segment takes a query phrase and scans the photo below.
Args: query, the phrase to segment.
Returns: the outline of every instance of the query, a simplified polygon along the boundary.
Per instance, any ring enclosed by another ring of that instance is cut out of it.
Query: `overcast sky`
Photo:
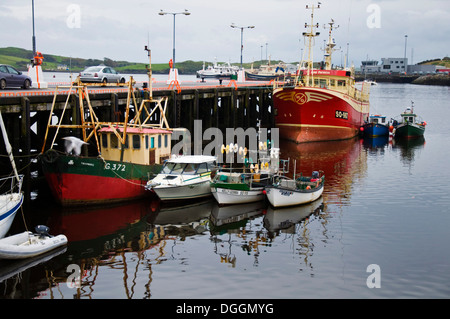
[[[144,63],[148,61],[144,46],[148,43],[152,53],[152,63],[168,62],[172,55],[173,15],[158,15],[161,9],[167,12],[181,12],[187,9],[192,15],[176,15],[176,62],[190,60],[199,61],[221,61],[240,62],[240,30],[231,28],[231,23],[241,26],[256,26],[252,29],[244,29],[244,63],[266,58],[266,53],[274,60],[282,60],[288,62],[299,62],[304,43],[302,35],[305,22],[310,22],[310,10],[305,9],[306,4],[318,4],[314,2],[295,0],[131,0],[35,0],[35,21],[37,50],[45,54],[51,54],[76,57],[121,60]],[[342,48],[333,54],[333,64],[339,64],[344,61],[348,42],[349,60],[359,67],[361,60],[368,58],[380,61],[384,57],[403,57],[405,50],[405,35],[407,35],[407,55],[410,64],[426,60],[450,55],[450,0],[390,0],[380,1],[358,0],[322,0],[319,9],[315,11],[315,22],[319,22],[321,35],[317,37],[314,49],[314,61],[321,60],[323,43],[328,34],[322,27],[332,19],[340,26],[333,34],[338,47]],[[0,47],[12,46],[32,50],[32,0],[0,0]]]

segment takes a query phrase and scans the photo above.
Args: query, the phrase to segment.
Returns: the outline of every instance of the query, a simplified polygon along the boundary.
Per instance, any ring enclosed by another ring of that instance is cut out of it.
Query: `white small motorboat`
[[[219,205],[241,204],[255,202],[264,200],[265,196],[265,187],[272,184],[272,178],[280,173],[280,162],[283,162],[283,172],[285,172],[285,166],[288,161],[284,160],[279,160],[279,148],[267,148],[267,142],[260,142],[259,149],[256,156],[259,156],[258,163],[254,164],[250,164],[252,161],[246,158],[247,152],[256,152],[240,148],[232,143],[226,146],[222,145],[222,152],[237,152],[244,157],[244,167],[240,168],[222,168],[216,174],[211,182],[211,192]]]
[[[250,203],[260,201],[264,199],[264,187],[270,183],[271,174],[247,173],[237,173],[237,169],[232,172],[219,171],[211,182],[211,191],[218,204],[221,205],[239,204]]]
[[[68,241],[66,235],[61,235],[53,236],[48,234],[48,227],[40,225],[35,228],[37,233],[34,233],[27,231],[0,239],[0,259],[23,259],[37,256],[62,246],[66,245]]]
[[[239,67],[235,66],[233,66],[229,63],[219,64],[215,61],[213,66],[208,66],[205,70],[205,64],[203,64],[203,69],[198,71],[197,72],[197,78],[201,78],[203,82],[205,78],[224,79],[231,79],[232,75],[237,76],[237,72],[239,71]]]
[[[146,188],[155,192],[162,201],[191,199],[211,196],[210,182],[211,180],[211,174],[215,169],[216,157],[203,155],[182,155],[180,156],[172,156],[164,165],[160,173],[153,179],[148,182]]]
[[[274,207],[281,207],[299,205],[312,202],[318,199],[322,195],[324,187],[324,175],[320,176],[318,171],[313,171],[312,176],[308,177],[301,177],[297,179],[291,179],[281,176],[275,179],[273,184],[265,188],[266,195],[270,203]]]

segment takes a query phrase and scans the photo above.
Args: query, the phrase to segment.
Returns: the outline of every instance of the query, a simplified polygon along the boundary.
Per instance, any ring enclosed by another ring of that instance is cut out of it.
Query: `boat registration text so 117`
[[[336,110],[335,115],[336,118],[347,119],[348,119],[348,112]]]

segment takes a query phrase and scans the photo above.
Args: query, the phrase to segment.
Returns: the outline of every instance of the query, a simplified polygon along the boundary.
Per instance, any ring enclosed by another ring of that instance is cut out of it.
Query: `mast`
[[[147,73],[149,78],[149,99],[152,100],[152,76],[151,59],[151,51],[146,44],[145,49],[148,53],[149,61],[149,65],[147,69]]]
[[[314,44],[313,42],[315,37],[320,35],[320,32],[315,32],[314,30],[319,27],[319,24],[314,24],[314,9],[316,9],[320,8],[320,3],[319,1],[317,6],[313,5],[312,6],[306,5],[306,9],[311,9],[311,23],[309,26],[306,22],[305,24],[305,28],[310,28],[310,32],[303,32],[303,37],[307,38],[308,58],[306,62],[307,64],[307,72],[306,81],[305,85],[310,85],[312,86],[314,82],[312,73],[313,67],[313,56],[312,47]],[[311,83],[310,80],[310,74],[311,76]]]
[[[329,36],[328,41],[326,45],[325,52],[325,69],[327,70],[331,70],[331,65],[332,55],[333,51],[334,51],[338,50],[334,48],[336,45],[334,39],[332,38],[332,34],[334,24],[334,20],[332,19],[331,18],[331,22],[327,23],[329,24]],[[338,29],[339,25],[335,27],[334,28],[334,29]],[[323,27],[326,28],[326,26]]]
[[[20,186],[20,180],[16,167],[14,159],[12,152],[12,148],[9,141],[7,133],[2,116],[0,111],[0,124],[7,153],[9,157],[13,170],[14,174],[16,179]]]

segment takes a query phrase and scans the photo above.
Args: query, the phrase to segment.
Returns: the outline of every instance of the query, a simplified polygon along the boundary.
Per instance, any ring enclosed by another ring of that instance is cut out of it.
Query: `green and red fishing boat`
[[[128,91],[127,102],[121,121],[115,122],[103,122],[99,120],[90,103],[88,86],[82,83],[79,79],[70,86],[69,96],[75,89],[79,99],[80,114],[87,114],[86,118],[81,117],[81,124],[63,124],[62,120],[67,107],[67,100],[62,112],[57,114],[61,120],[56,124],[51,124],[54,117],[55,102],[53,103],[41,155],[42,169],[51,191],[58,202],[64,206],[69,206],[85,204],[100,204],[126,201],[152,195],[145,187],[146,183],[160,171],[163,161],[170,157],[172,128],[170,129],[164,113],[167,106],[167,97],[153,99],[150,86],[149,98],[142,100],[133,119],[129,120],[130,108],[130,102],[137,106],[134,90],[134,82],[131,76],[128,84]],[[52,142],[48,142],[50,134],[54,134]],[[55,92],[54,102],[58,91],[58,86]],[[67,135],[78,135],[79,138]],[[78,129],[81,133],[75,134]]]
[[[170,153],[170,144],[164,144],[159,147],[152,147],[145,140],[157,140],[161,138],[166,141],[170,140],[171,131],[160,129],[144,129],[128,128],[125,138],[134,142],[127,149],[125,145],[129,142],[121,143],[121,147],[116,146],[118,138],[110,128],[102,128],[98,132],[102,142],[100,156],[81,156],[66,154],[51,148],[44,153],[41,159],[43,172],[54,197],[64,206],[68,206],[84,204],[97,204],[118,202],[150,196],[150,191],[145,190],[146,183],[160,171],[162,162]],[[122,153],[124,158],[120,159]]]
[[[414,138],[423,137],[427,123],[421,119],[418,115],[414,113],[414,109],[413,102],[412,103],[411,107],[407,107],[405,111],[400,114],[401,118],[400,122],[396,121],[394,123],[394,127],[395,131],[394,136],[397,138]]]

